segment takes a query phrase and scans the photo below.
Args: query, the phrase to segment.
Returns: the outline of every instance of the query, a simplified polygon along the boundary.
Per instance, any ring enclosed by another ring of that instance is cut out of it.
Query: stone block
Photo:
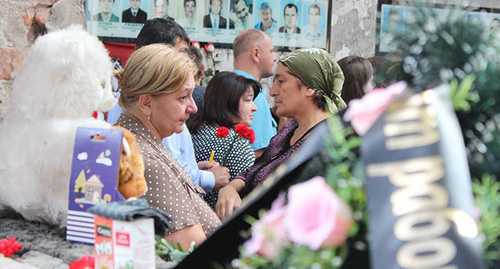
[[[35,266],[39,268],[43,268],[64,269],[68,269],[69,265],[65,263],[60,259],[52,257],[43,253],[36,251],[29,251],[22,256],[22,260],[28,264]]]
[[[34,4],[29,2],[24,2],[10,1],[10,3],[4,4],[0,10],[0,47],[27,47],[31,44],[27,38],[27,34],[29,30],[29,26],[26,25],[26,10],[34,6]]]
[[[0,80],[10,80],[15,78],[15,71],[21,67],[24,60],[29,50],[28,48],[0,48]]]
[[[0,256],[0,268],[5,269],[37,269],[37,267],[21,263],[9,258],[5,258],[2,256]]]

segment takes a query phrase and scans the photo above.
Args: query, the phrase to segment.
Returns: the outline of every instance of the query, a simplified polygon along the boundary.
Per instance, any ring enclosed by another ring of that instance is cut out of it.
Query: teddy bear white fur
[[[0,125],[0,205],[8,206],[20,213],[27,219],[43,221],[62,226],[66,226],[69,182],[71,171],[71,163],[77,127],[110,128],[108,123],[94,119],[92,115],[94,111],[108,111],[116,102],[111,87],[112,65],[106,49],[96,37],[90,35],[79,26],[71,26],[67,29],[51,32],[38,38],[31,48],[22,68],[13,83],[11,105],[11,110]]]

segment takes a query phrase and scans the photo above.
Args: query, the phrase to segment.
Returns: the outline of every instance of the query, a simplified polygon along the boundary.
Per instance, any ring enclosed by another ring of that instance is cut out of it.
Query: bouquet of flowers
[[[326,156],[322,156],[316,161],[310,161],[311,165],[331,163],[332,159],[341,160],[338,166],[326,166],[325,177],[319,176],[314,177],[304,182],[293,185],[288,189],[288,193],[280,195],[274,202],[270,210],[261,212],[259,220],[249,219],[252,224],[250,240],[246,241],[240,250],[241,258],[233,260],[231,265],[236,268],[298,268],[307,268],[314,266],[321,268],[338,268],[343,265],[347,256],[349,245],[354,244],[363,252],[367,252],[367,243],[357,239],[363,234],[365,229],[359,226],[366,220],[365,211],[366,204],[363,183],[358,175],[361,167],[354,152],[359,147],[360,139],[354,133],[352,128],[343,126],[338,116],[334,116],[328,120],[332,136],[328,138]]]
[[[249,129],[247,125],[241,124],[237,124],[235,127],[235,131],[237,135],[235,135],[228,149],[225,154],[221,165],[226,167],[227,160],[237,138],[238,139],[239,138],[248,139],[251,145],[255,140],[255,135],[253,130]],[[216,136],[220,138],[225,138],[229,135],[229,130],[226,126],[222,126],[218,128],[216,132]]]

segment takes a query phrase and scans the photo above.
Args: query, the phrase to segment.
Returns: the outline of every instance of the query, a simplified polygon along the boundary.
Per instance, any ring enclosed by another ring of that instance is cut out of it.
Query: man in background
[[[282,33],[296,33],[301,34],[301,30],[298,26],[297,28],[298,13],[298,9],[296,5],[291,3],[290,3],[286,5],[285,4],[283,16],[284,14],[284,17],[285,25],[279,28],[279,32]]]
[[[130,8],[123,11],[122,14],[122,22],[131,23],[144,23],[147,19],[147,13],[141,9],[140,10],[140,6],[141,0],[130,0]]]
[[[259,10],[259,16],[261,20],[262,21],[256,24],[255,24],[254,28],[262,31],[266,33],[269,33],[276,32],[277,28],[277,22],[276,20],[272,18],[272,10],[268,3],[264,2],[260,5]]]
[[[274,47],[270,38],[266,33],[256,29],[250,29],[242,31],[233,41],[234,64],[234,72],[240,75],[259,81],[263,78],[273,76],[273,66],[277,58],[274,54]],[[271,138],[277,133],[276,129],[277,125],[271,114],[270,108],[265,96],[266,92],[261,90],[254,100],[254,102],[258,109],[254,114],[254,119],[251,128],[254,130],[256,139],[252,146],[257,157],[260,156],[268,145]]]

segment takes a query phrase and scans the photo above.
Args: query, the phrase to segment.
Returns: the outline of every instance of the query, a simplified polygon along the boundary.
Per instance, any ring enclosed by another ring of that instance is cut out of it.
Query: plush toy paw
[[[123,131],[122,153],[120,159],[118,177],[118,189],[124,198],[128,199],[142,196],[147,190],[147,184],[144,175],[144,168],[143,159],[136,142],[135,136],[128,130],[124,128],[116,126],[113,126],[114,129],[122,129]]]

